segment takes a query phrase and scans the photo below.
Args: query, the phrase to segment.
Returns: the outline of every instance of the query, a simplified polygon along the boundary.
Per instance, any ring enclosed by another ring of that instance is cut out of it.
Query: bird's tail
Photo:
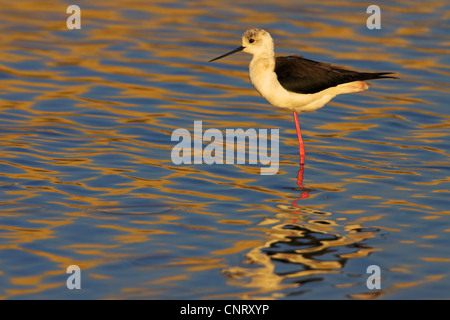
[[[365,80],[384,79],[389,78],[394,79],[399,79],[399,78],[395,76],[391,76],[390,74],[394,74],[394,72],[376,72],[372,73],[363,73],[365,79],[361,79],[361,80]]]

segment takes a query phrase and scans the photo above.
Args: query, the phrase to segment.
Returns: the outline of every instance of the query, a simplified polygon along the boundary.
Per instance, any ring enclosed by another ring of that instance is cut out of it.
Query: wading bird
[[[368,85],[365,80],[389,78],[397,78],[389,75],[393,72],[360,72],[346,69],[326,63],[314,61],[298,55],[279,57],[275,57],[273,39],[267,31],[259,28],[251,28],[242,35],[242,46],[209,61],[211,62],[237,52],[242,51],[253,55],[249,68],[250,80],[259,93],[272,105],[293,111],[299,146],[300,164],[304,165],[305,152],[298,120],[297,112],[306,112],[313,111],[322,107],[338,94],[358,92],[368,89]]]

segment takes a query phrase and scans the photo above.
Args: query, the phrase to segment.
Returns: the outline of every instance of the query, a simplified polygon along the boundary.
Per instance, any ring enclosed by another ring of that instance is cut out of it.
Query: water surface
[[[366,5],[356,1],[266,1],[257,2],[189,1],[78,1],[82,15],[81,30],[66,29],[68,1],[3,1],[0,16],[0,56],[0,299],[450,299],[449,142],[448,79],[449,73],[449,4],[445,1],[428,1],[426,6],[406,1],[381,1],[381,30],[368,30]],[[318,112],[299,115],[307,154],[304,170],[299,171],[296,135],[291,113],[272,107],[259,95],[248,80],[249,54],[239,53],[211,64],[206,61],[239,46],[242,32],[255,25],[268,29],[275,41],[277,54],[296,54],[361,70],[397,72],[399,80],[373,81],[370,91],[339,96]],[[260,164],[202,164],[176,165],[171,161],[172,132],[181,127],[193,133],[195,121],[202,121],[203,129],[215,128],[225,133],[228,128],[280,129],[280,166],[277,175],[260,175]],[[68,290],[66,267],[78,264],[82,273],[82,290]],[[381,289],[370,290],[366,284],[369,265],[379,265],[381,272]]]

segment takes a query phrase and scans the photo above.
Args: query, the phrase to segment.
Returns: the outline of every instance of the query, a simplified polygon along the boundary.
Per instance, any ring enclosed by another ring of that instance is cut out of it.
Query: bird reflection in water
[[[245,259],[242,266],[233,266],[223,269],[222,273],[227,277],[229,284],[246,289],[239,298],[249,299],[256,298],[280,298],[279,293],[281,289],[291,295],[300,295],[308,290],[304,288],[308,283],[320,281],[328,281],[329,275],[344,273],[343,269],[349,259],[364,257],[379,249],[369,248],[361,242],[374,236],[378,230],[374,228],[365,228],[353,221],[351,225],[342,225],[331,219],[332,213],[313,209],[309,206],[301,206],[297,201],[309,198],[309,193],[315,190],[303,187],[304,166],[300,165],[297,177],[297,184],[301,192],[300,197],[292,202],[292,206],[278,205],[279,212],[265,219],[258,224],[265,232],[269,239],[264,244],[255,247],[245,254]],[[350,275],[347,282],[338,284],[346,287],[358,285],[365,282],[354,279],[355,275]],[[355,288],[357,292],[366,294],[367,288]],[[330,285],[330,290],[337,284]],[[361,277],[366,276],[362,270]],[[227,296],[220,296],[215,298],[224,298]]]

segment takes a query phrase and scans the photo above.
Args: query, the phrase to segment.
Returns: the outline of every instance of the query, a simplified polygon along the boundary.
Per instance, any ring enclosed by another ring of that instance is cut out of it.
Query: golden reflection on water
[[[432,20],[413,27],[403,14],[433,14],[442,9],[446,1],[431,1],[425,6],[412,6],[405,2],[383,6],[386,27],[393,25],[388,37],[368,35],[358,29],[368,17],[345,9],[359,8],[365,13],[366,5],[347,1],[301,2],[289,1],[259,2],[258,7],[274,7],[278,10],[257,10],[250,1],[237,4],[214,1],[189,2],[183,6],[176,1],[149,2],[98,1],[91,5],[82,4],[82,31],[66,31],[66,3],[50,1],[2,2],[0,28],[9,31],[2,34],[0,108],[3,132],[0,138],[0,159],[3,193],[0,228],[0,252],[21,258],[19,270],[29,259],[46,265],[33,272],[15,272],[10,265],[0,265],[0,276],[7,278],[0,299],[43,294],[66,286],[61,276],[67,266],[76,263],[98,284],[116,279],[105,267],[125,261],[140,262],[139,272],[157,272],[161,266],[146,262],[146,256],[179,274],[162,273],[157,279],[128,284],[104,294],[100,298],[170,297],[172,287],[182,286],[200,273],[215,270],[224,277],[227,285],[242,290],[234,294],[200,288],[197,297],[220,298],[281,298],[312,281],[343,273],[347,262],[371,256],[387,249],[363,244],[385,231],[405,235],[395,245],[423,248],[448,235],[448,231],[412,237],[407,224],[386,222],[389,212],[418,214],[423,221],[441,220],[450,213],[430,197],[448,194],[448,176],[435,177],[447,165],[449,116],[432,110],[439,103],[426,97],[447,93],[445,82],[401,74],[401,70],[415,70],[448,77],[450,71],[438,55],[448,55],[447,39],[438,34],[439,47],[418,47],[410,36],[433,37]],[[191,126],[194,120],[202,119],[209,128],[274,128],[280,125],[280,144],[295,150],[290,114],[269,106],[248,83],[248,56],[238,55],[219,65],[205,63],[224,49],[239,46],[241,32],[256,22],[271,27],[279,52],[295,50],[309,57],[326,54],[330,60],[371,61],[373,66],[389,61],[413,90],[397,89],[394,82],[375,83],[373,89],[349,103],[333,102],[340,115],[321,113],[324,121],[301,124],[308,147],[307,181],[287,174],[297,170],[297,157],[283,153],[275,184],[260,182],[259,168],[234,164],[235,172],[203,166],[174,166],[170,159],[172,130]],[[348,297],[362,299],[381,297],[409,288],[444,279],[447,275],[434,271],[409,281],[398,281],[375,293],[348,293]],[[347,194],[346,202],[368,201],[366,206],[335,208],[323,195]],[[302,21],[283,14],[302,10],[320,18],[315,21]],[[449,257],[428,255],[419,258],[422,263],[446,265]],[[393,274],[411,274],[412,267],[406,262],[390,269]],[[373,185],[393,189],[390,199],[366,187]],[[384,131],[386,121],[410,127],[393,133]],[[423,59],[410,58],[400,50],[437,54]],[[355,287],[350,278],[333,286],[338,289]],[[295,271],[278,272],[279,263],[291,265]],[[231,255],[243,255],[241,266],[228,260]],[[333,50],[326,44],[330,39],[343,45]],[[339,252],[322,260],[321,255],[332,250]],[[211,81],[210,74],[224,78],[228,81]],[[282,19],[294,29],[276,26]],[[76,228],[91,227],[77,237]],[[417,118],[435,120],[414,124]],[[418,158],[415,154],[422,152],[432,156]],[[235,23],[223,24],[224,16]],[[361,44],[347,43],[348,38]],[[220,209],[230,206],[229,213]]]

